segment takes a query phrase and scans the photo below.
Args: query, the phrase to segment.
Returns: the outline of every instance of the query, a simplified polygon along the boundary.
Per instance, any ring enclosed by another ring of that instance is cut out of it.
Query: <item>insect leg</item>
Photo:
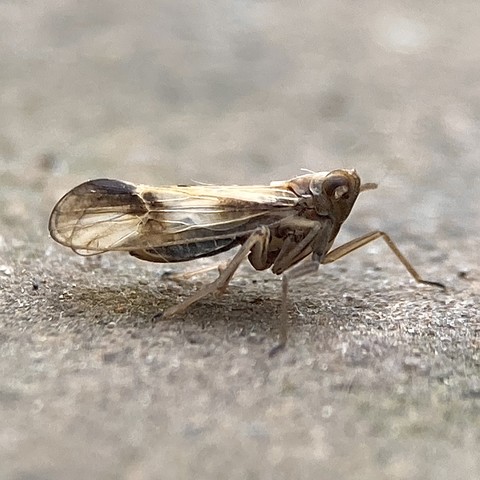
[[[312,244],[313,240],[317,237],[322,226],[321,224],[315,224],[300,242],[296,242],[293,238],[287,238],[284,242],[281,250],[275,260],[272,270],[275,274],[280,274],[298,261],[298,257],[305,257],[305,252]],[[329,239],[325,238],[325,243]]]
[[[202,288],[194,294],[182,302],[169,308],[163,312],[163,317],[169,317],[184,312],[188,307],[211,293],[218,292],[223,293],[235,272],[254,246],[258,244],[265,244],[265,239],[269,239],[269,231],[267,227],[263,226],[255,230],[246,240],[232,259],[220,273],[216,280]]]
[[[445,290],[445,286],[438,282],[428,281],[423,279],[407,259],[401,252],[391,238],[385,233],[381,231],[374,231],[353,240],[336,248],[327,254],[320,263],[325,264],[331,263],[381,237],[404,266],[413,278],[419,283],[436,286]]]
[[[299,265],[283,274],[282,279],[282,309],[280,318],[279,335],[279,343],[270,351],[269,356],[273,356],[285,347],[287,341],[288,333],[288,287],[290,281],[317,272],[320,262],[314,258],[313,259]]]
[[[184,281],[185,280],[189,280],[193,277],[209,272],[213,270],[218,270],[220,273],[226,266],[223,261],[221,264],[208,266],[191,271],[183,273],[175,273],[165,272],[162,276],[169,280],[176,282]]]

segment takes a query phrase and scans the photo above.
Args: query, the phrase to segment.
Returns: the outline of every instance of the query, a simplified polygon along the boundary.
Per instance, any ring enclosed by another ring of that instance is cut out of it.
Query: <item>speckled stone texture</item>
[[[1,3],[0,15],[0,478],[17,480],[296,479],[480,479],[480,244],[480,6],[476,0],[455,2],[243,1],[50,1]],[[377,228],[387,231],[424,277],[446,283],[448,292],[415,284],[395,258],[380,241],[292,285],[288,349],[271,359],[267,354],[277,340],[281,287],[279,276],[242,266],[225,297],[207,297],[181,318],[154,322],[151,317],[214,278],[215,271],[174,283],[165,273],[191,271],[229,258],[229,254],[184,265],[153,265],[118,253],[83,259],[53,242],[47,234],[48,215],[56,200],[72,187],[90,178],[115,178],[151,184],[218,183],[263,183],[290,178],[305,168],[318,171],[355,167],[363,179],[381,184],[378,190],[362,193],[340,236],[339,243]]]

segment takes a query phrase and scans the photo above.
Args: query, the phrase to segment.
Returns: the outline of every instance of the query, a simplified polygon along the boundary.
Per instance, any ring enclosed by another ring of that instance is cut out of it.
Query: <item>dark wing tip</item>
[[[135,185],[130,183],[118,180],[105,178],[101,178],[88,181],[74,188],[72,192],[76,191],[78,193],[84,191],[89,193],[93,193],[109,195],[130,195],[135,193],[136,189]]]
[[[75,187],[64,195],[57,203],[53,209],[49,221],[49,231],[52,238],[61,243],[65,243],[65,239],[64,228],[75,224],[86,213],[94,214],[98,211],[100,213],[106,209],[123,214],[136,214],[140,215],[145,213],[146,209],[144,202],[137,194],[136,186],[130,183],[117,180],[103,178],[101,179],[96,179],[85,182]]]
[[[103,178],[87,181],[75,187],[67,193],[59,200],[54,208],[54,211],[69,213],[83,209],[108,206],[112,207],[117,206],[127,206],[136,207],[143,205],[143,201],[138,197],[135,185],[130,183],[117,180]]]

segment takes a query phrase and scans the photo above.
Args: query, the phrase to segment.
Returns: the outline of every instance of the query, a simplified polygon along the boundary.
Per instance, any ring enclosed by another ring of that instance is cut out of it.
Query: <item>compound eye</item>
[[[323,183],[323,190],[327,196],[332,197],[336,200],[340,198],[348,198],[349,195],[350,185],[349,181],[343,176],[337,175],[333,175],[335,176],[327,177]]]

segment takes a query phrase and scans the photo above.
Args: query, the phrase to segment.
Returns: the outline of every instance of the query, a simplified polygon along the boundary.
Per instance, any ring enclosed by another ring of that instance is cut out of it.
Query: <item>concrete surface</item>
[[[479,233],[480,223],[480,7],[477,1],[443,2],[434,1],[174,2],[63,1],[3,2],[0,6],[0,289],[0,478],[20,480],[74,479],[385,479],[480,479]],[[376,243],[292,287],[290,342],[285,352],[270,360],[267,353],[276,340],[281,280],[268,272],[259,274],[244,266],[224,298],[207,298],[181,318],[152,324],[151,316],[214,277],[212,273],[178,284],[161,278],[165,270],[191,271],[198,265],[157,266],[114,254],[84,260],[48,239],[47,218],[56,200],[70,188],[88,178],[110,177],[154,184],[187,183],[194,180],[212,183],[261,183],[292,177],[305,168],[320,171],[338,167],[355,167],[366,181],[379,181],[380,189],[361,195],[339,241],[379,228],[389,232],[424,277],[446,283],[448,292],[416,285],[382,243]]]

